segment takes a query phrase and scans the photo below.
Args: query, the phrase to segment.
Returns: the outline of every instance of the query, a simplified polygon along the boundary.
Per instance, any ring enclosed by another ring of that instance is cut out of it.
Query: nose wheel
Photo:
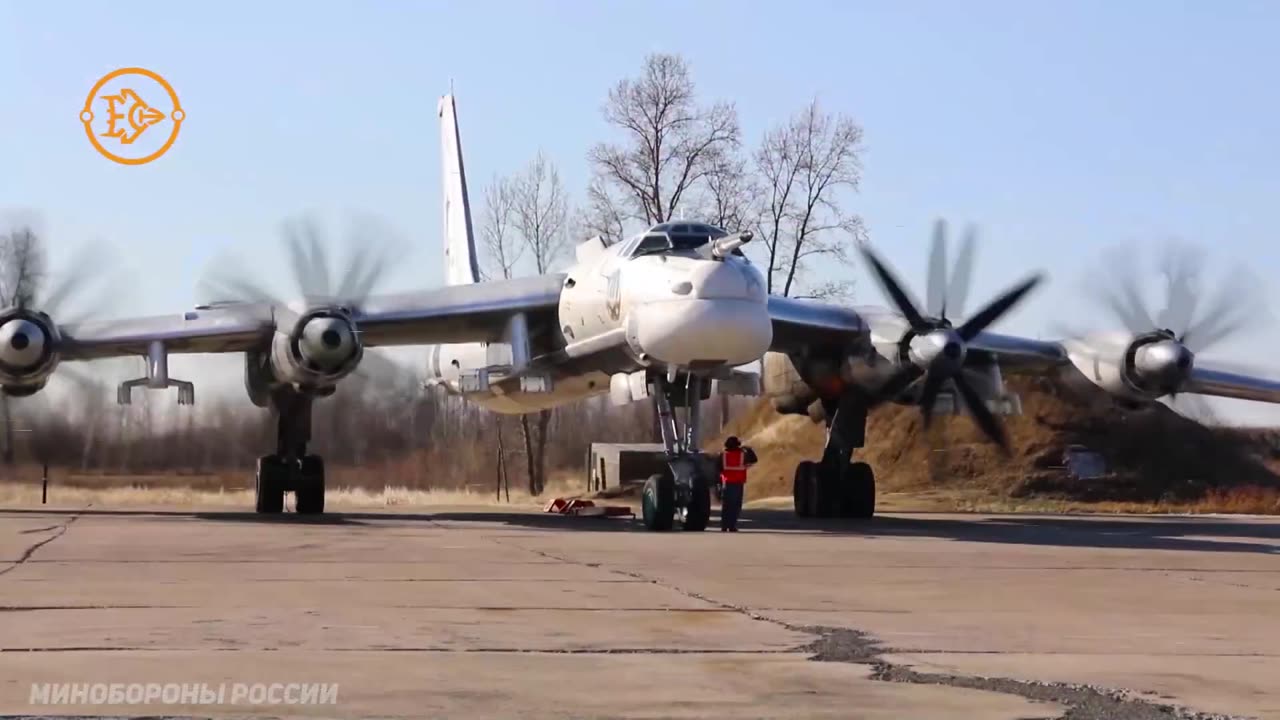
[[[701,377],[689,375],[682,387],[669,378],[655,378],[653,395],[668,462],[667,471],[648,477],[642,492],[642,518],[645,529],[653,531],[670,531],[678,524],[683,530],[697,532],[704,531],[710,521],[712,472],[706,459],[698,450],[700,429],[698,409],[706,385]],[[681,428],[673,408],[677,402],[685,409],[685,422]]]
[[[711,484],[703,472],[697,471],[680,488],[671,472],[651,475],[644,484],[642,495],[642,518],[645,528],[652,531],[668,531],[675,528],[677,519],[682,530],[698,532],[705,530],[709,523],[711,510]]]

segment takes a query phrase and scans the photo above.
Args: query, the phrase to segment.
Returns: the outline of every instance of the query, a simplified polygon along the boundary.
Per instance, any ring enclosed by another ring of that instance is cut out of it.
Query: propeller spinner
[[[890,401],[924,376],[920,404],[925,426],[930,424],[934,402],[948,381],[956,388],[973,418],[985,435],[1008,454],[1009,444],[1003,426],[965,376],[964,365],[968,343],[1003,316],[1044,278],[1038,273],[1007,290],[957,327],[953,326],[947,312],[962,315],[971,283],[974,242],[974,231],[967,232],[959,256],[948,280],[946,268],[946,225],[940,219],[935,225],[929,263],[926,314],[921,313],[887,265],[864,243],[861,251],[887,298],[909,323],[909,330],[902,340],[905,362],[873,395],[872,405]]]

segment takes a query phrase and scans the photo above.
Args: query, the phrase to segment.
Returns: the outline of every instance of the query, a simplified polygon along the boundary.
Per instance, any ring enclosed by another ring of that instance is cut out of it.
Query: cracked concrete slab
[[[280,681],[341,682],[343,700],[328,707],[145,707],[147,713],[344,716],[721,717],[968,717],[1175,718],[1181,705],[1200,712],[1275,717],[1279,690],[1266,686],[1278,633],[1271,617],[1280,580],[1280,528],[1257,520],[908,515],[877,518],[873,523],[800,525],[784,514],[752,510],[738,535],[637,532],[635,524],[488,510],[335,514],[319,522],[216,511],[0,513],[0,550],[24,561],[0,578],[0,714],[50,710],[26,706],[30,682],[165,682]],[[103,710],[123,716],[130,708],[56,708],[60,713]]]

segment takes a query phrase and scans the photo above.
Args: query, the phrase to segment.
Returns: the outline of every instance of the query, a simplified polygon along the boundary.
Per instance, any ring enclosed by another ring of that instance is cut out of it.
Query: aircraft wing
[[[1183,391],[1191,393],[1221,397],[1273,403],[1280,403],[1280,382],[1224,370],[1215,369],[1209,364],[1197,361]]]
[[[794,351],[807,345],[841,342],[867,332],[866,322],[853,310],[825,302],[770,296],[769,310],[773,320],[774,337],[771,350],[778,352]],[[967,344],[969,355],[981,353],[998,361],[1003,372],[1011,374],[1046,374],[1073,364],[1065,344],[1055,340],[1043,340],[982,331]],[[1216,368],[1211,362],[1197,357],[1190,374],[1178,392],[1273,403],[1280,403],[1280,381],[1258,376],[1250,373]]]
[[[478,342],[498,339],[506,320],[514,314],[556,310],[564,275],[552,275],[446,287],[425,291],[370,298],[352,314],[366,346],[384,346]],[[64,338],[59,348],[64,360],[82,360],[146,354],[149,344],[160,340],[170,353],[208,353],[241,352],[266,346],[275,331],[286,330],[296,313],[291,309],[266,303],[237,303],[194,310],[181,314],[64,325],[59,328]]]
[[[787,352],[796,350],[806,345],[828,343],[841,345],[868,332],[866,323],[857,312],[845,307],[818,301],[770,295],[768,299],[768,309],[772,320],[773,340],[770,349],[777,352]]]
[[[1028,372],[1045,371],[1069,362],[1067,351],[1061,343],[986,332],[981,332],[967,344],[969,352],[981,352],[993,355],[999,360],[1002,370],[1023,371]]]
[[[998,360],[1003,372],[1016,374],[1044,373],[1072,364],[1066,348],[1061,342],[1040,340],[990,333],[981,333],[969,343],[969,352],[979,351],[993,354]],[[1215,368],[1212,361],[1196,358],[1190,375],[1177,392],[1273,403],[1280,403],[1280,382],[1248,373]]]

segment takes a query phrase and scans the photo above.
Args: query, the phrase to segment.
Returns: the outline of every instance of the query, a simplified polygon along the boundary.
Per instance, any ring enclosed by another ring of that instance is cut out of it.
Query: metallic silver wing
[[[149,344],[161,340],[169,352],[184,353],[217,353],[246,351],[267,343],[275,328],[275,313],[272,306],[264,304],[221,306],[190,311],[180,315],[166,315],[64,325],[60,326],[62,341],[58,348],[64,360],[86,360],[134,355],[147,355]]]
[[[434,290],[370,298],[354,317],[367,346],[421,345],[495,341],[499,339],[508,319],[517,313],[555,312],[558,307],[561,289],[567,276],[562,273],[541,276],[444,287]]]
[[[1183,388],[1183,392],[1222,397],[1273,403],[1280,403],[1280,382],[1222,370],[1216,370],[1201,363],[1196,364]]]
[[[433,344],[491,341],[499,337],[508,318],[517,313],[535,314],[556,309],[565,275],[552,275],[446,287],[427,291],[371,297],[352,314],[366,346]],[[234,303],[193,310],[180,315],[169,315],[60,326],[62,341],[59,347],[63,360],[81,360],[147,354],[149,345],[159,340],[170,353],[208,353],[241,352],[265,346],[273,334],[299,315],[296,310],[264,303]]]
[[[770,349],[779,352],[793,351],[807,345],[822,344],[844,345],[849,341],[865,335],[868,331],[867,325],[858,313],[848,308],[818,301],[774,296],[768,296],[768,310],[773,324],[773,339]]]
[[[968,342],[968,351],[989,353],[998,359],[1002,369],[1006,369],[1016,372],[1044,372],[1068,362],[1067,352],[1063,345],[1054,341],[1046,341],[993,333],[983,331]]]

